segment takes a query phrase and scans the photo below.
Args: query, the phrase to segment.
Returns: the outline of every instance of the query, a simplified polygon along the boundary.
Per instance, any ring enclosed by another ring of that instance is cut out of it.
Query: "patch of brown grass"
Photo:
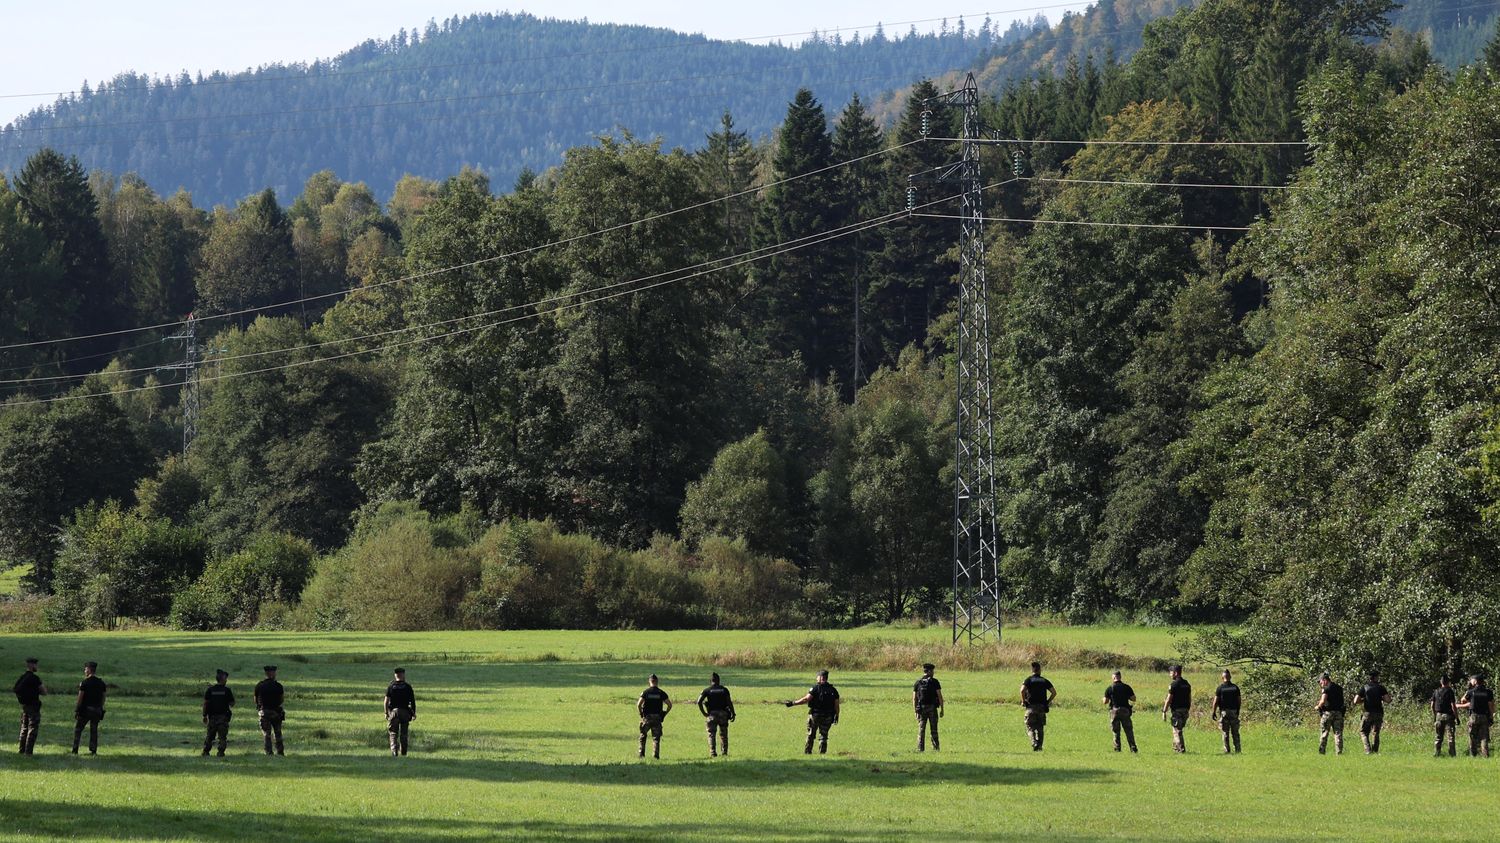
[[[1120,669],[1142,671],[1165,671],[1171,662],[1159,657],[1126,655],[1096,650],[1005,643],[979,647],[950,646],[885,640],[877,638],[837,641],[809,638],[784,643],[768,649],[750,649],[711,655],[711,664],[721,667],[772,669],[813,669],[822,668],[846,670],[910,671],[929,661],[945,670],[970,671],[1029,668],[1030,662],[1039,661],[1051,668]]]

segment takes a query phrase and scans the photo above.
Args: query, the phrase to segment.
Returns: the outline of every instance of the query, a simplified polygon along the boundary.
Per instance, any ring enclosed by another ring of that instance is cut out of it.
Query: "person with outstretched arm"
[[[820,754],[826,754],[829,730],[838,723],[841,711],[841,703],[838,690],[828,681],[829,673],[825,668],[817,673],[814,684],[804,696],[796,700],[787,700],[784,704],[788,707],[807,705],[809,709],[806,740],[804,754],[811,754],[815,739],[818,738]]]

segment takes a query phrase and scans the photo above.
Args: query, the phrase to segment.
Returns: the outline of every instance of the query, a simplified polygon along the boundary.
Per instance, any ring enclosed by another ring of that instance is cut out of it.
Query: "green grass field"
[[[730,758],[708,759],[702,720],[692,706],[715,657],[807,638],[942,643],[947,630],[894,628],[837,632],[551,632],[410,634],[178,633],[0,636],[0,663],[19,673],[23,656],[36,654],[55,697],[44,707],[43,735],[33,759],[0,753],[0,835],[48,840],[340,839],[426,841],[520,837],[549,839],[880,840],[904,838],[1084,840],[1106,838],[1282,840],[1297,838],[1411,840],[1468,838],[1492,812],[1500,763],[1430,758],[1430,740],[1411,714],[1377,757],[1362,756],[1352,722],[1345,756],[1317,756],[1315,732],[1251,722],[1245,726],[1245,755],[1223,757],[1205,710],[1194,718],[1186,757],[1171,754],[1169,731],[1153,712],[1166,685],[1162,675],[1126,674],[1144,701],[1136,719],[1141,755],[1114,754],[1099,698],[1108,671],[1057,666],[1047,671],[1061,691],[1043,754],[1030,752],[1014,696],[1024,671],[941,672],[948,701],[943,753],[917,754],[909,697],[915,671],[836,671],[845,706],[827,757],[802,755],[805,714],[776,702],[805,691],[813,670],[721,669],[739,707]],[[1007,632],[1011,642],[1170,657],[1176,648],[1171,630],[1040,627]],[[87,658],[95,658],[113,688],[100,757],[70,757],[72,689]],[[288,758],[261,756],[249,695],[264,662],[278,663],[288,691]],[[386,753],[380,698],[394,663],[404,663],[420,698],[411,756],[397,761]],[[200,758],[199,694],[220,665],[242,701],[231,731],[230,758]],[[667,720],[662,761],[636,760],[634,699],[653,669],[681,706]],[[1201,694],[1215,683],[1206,667],[1189,674]]]

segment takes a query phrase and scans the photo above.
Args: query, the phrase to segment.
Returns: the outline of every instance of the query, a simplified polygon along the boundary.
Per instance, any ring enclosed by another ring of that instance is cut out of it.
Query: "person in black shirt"
[[[1191,684],[1182,677],[1182,666],[1175,665],[1170,668],[1169,674],[1172,680],[1162,706],[1163,720],[1170,714],[1170,721],[1172,730],[1174,751],[1180,753],[1186,752],[1184,731],[1191,711]]]
[[[78,754],[84,727],[89,727],[89,754],[93,755],[97,754],[99,725],[105,714],[106,683],[96,676],[97,662],[89,661],[84,664],[84,678],[79,684],[75,707],[75,727],[71,754]]]
[[[1331,733],[1334,739],[1336,754],[1342,754],[1343,746],[1343,732],[1346,707],[1343,689],[1338,683],[1332,681],[1329,673],[1323,672],[1318,680],[1321,690],[1319,700],[1315,708],[1320,714],[1320,731],[1319,754],[1326,754],[1327,741]]]
[[[1042,751],[1047,714],[1057,693],[1052,683],[1041,675],[1041,666],[1039,662],[1031,662],[1032,675],[1023,681],[1020,692],[1022,704],[1025,710],[1025,725],[1034,751]]]
[[[1121,672],[1117,670],[1112,673],[1112,682],[1106,689],[1103,696],[1103,703],[1110,708],[1111,726],[1114,737],[1114,751],[1121,752],[1121,735],[1122,729],[1132,753],[1138,752],[1133,732],[1132,714],[1136,697],[1132,687],[1122,681]]]
[[[943,716],[944,702],[940,682],[934,677],[935,665],[931,663],[925,663],[922,667],[924,675],[914,683],[913,700],[919,732],[918,737],[917,751],[921,752],[925,750],[925,736],[930,727],[932,745],[935,751],[939,751],[939,719]]]
[[[659,758],[664,719],[669,713],[673,705],[667,693],[659,688],[659,679],[653,672],[648,679],[648,686],[638,698],[637,707],[640,718],[639,757],[644,757],[647,734],[651,734],[653,741],[653,758]]]
[[[397,667],[393,672],[393,680],[388,686],[384,699],[384,709],[388,732],[390,749],[392,756],[405,756],[408,750],[409,732],[409,724],[416,719],[415,698],[413,687],[406,682],[404,668]]]
[[[837,689],[828,680],[829,672],[825,669],[818,672],[814,684],[804,696],[796,700],[787,700],[784,704],[788,707],[806,704],[809,708],[808,727],[804,753],[811,754],[815,736],[820,737],[819,752],[826,753],[829,729],[838,722],[841,710],[841,703]]]
[[[1360,728],[1365,754],[1378,754],[1380,745],[1380,736],[1383,723],[1384,705],[1392,700],[1391,693],[1379,682],[1377,673],[1372,671],[1368,674],[1367,681],[1357,692],[1353,702],[1363,708]]]
[[[206,727],[206,736],[201,755],[209,756],[212,744],[217,740],[217,755],[222,758],[226,752],[228,730],[235,701],[234,692],[226,685],[228,674],[225,670],[219,669],[216,673],[216,683],[208,687],[204,694],[202,707],[203,721]]]
[[[1439,758],[1442,754],[1442,745],[1445,732],[1447,736],[1450,757],[1456,756],[1456,745],[1457,699],[1448,677],[1445,675],[1440,678],[1440,686],[1433,694],[1430,701],[1431,710],[1434,717],[1435,737],[1435,756]]]
[[[712,673],[710,685],[701,692],[698,701],[698,708],[706,719],[710,757],[716,757],[716,732],[721,736],[722,752],[726,757],[729,753],[728,725],[737,717],[729,690],[723,686],[717,673]]]
[[[263,736],[265,754],[272,755],[274,738],[274,753],[279,756],[284,755],[282,727],[285,718],[284,705],[284,688],[276,679],[277,667],[273,665],[264,666],[265,678],[256,685],[254,691],[254,701],[258,716],[259,726]]]
[[[1470,714],[1469,725],[1470,748],[1469,755],[1476,757],[1489,757],[1490,732],[1496,708],[1495,695],[1486,685],[1483,676],[1476,674],[1469,678],[1469,688],[1456,708],[1468,710]]]
[[[1241,749],[1239,728],[1240,722],[1241,692],[1238,686],[1232,682],[1230,670],[1226,669],[1222,672],[1222,681],[1215,691],[1214,701],[1211,708],[1211,718],[1218,721],[1222,737],[1224,753],[1228,755],[1231,751],[1231,740],[1233,745],[1233,752],[1238,753]]]
[[[41,717],[41,697],[48,694],[47,688],[37,673],[38,662],[37,658],[26,658],[25,663],[25,670],[14,686],[14,691],[22,711],[21,725],[19,737],[19,755],[32,755],[40,727]]]

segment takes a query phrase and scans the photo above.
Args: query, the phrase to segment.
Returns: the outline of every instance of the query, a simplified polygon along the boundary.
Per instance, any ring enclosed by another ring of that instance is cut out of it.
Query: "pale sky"
[[[34,107],[52,102],[57,92],[77,89],[86,79],[91,85],[128,70],[151,75],[242,70],[262,64],[327,58],[370,38],[386,38],[401,28],[419,29],[429,20],[479,12],[526,11],[538,16],[660,26],[726,40],[883,24],[891,34],[904,33],[913,21],[964,17],[969,26],[978,26],[988,14],[1002,30],[1013,19],[1045,14],[1055,22],[1066,8],[1083,9],[1088,2],[1059,5],[1063,0],[993,0],[968,6],[960,0],[939,0],[938,4],[891,0],[756,0],[748,2],[667,2],[663,0],[547,0],[526,6],[444,0],[265,0],[232,3],[210,0],[52,0],[0,0],[0,126]],[[919,30],[936,29],[936,21],[916,24]]]

